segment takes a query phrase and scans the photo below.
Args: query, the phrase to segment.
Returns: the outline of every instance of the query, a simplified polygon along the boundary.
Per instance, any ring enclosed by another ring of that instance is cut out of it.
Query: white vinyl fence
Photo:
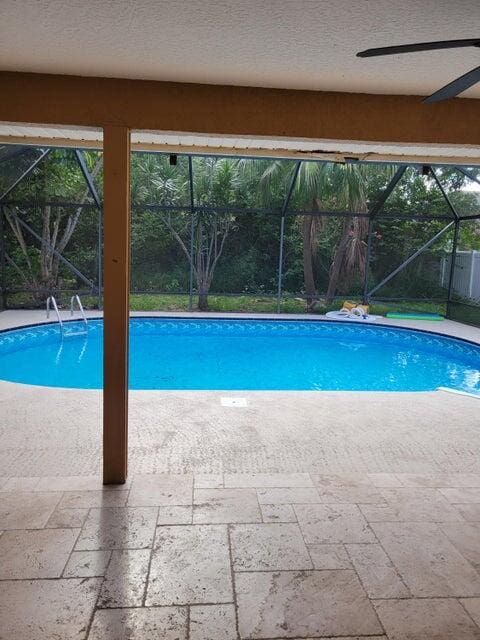
[[[457,251],[456,255],[454,276],[453,283],[453,294],[478,303],[480,302],[480,251],[471,250],[473,251]],[[448,287],[449,276],[450,272],[451,256],[441,258],[440,280],[442,286]]]

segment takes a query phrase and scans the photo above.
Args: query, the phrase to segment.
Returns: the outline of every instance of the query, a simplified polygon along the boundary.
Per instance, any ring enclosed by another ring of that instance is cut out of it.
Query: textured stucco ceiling
[[[460,49],[363,60],[355,57],[357,51],[371,47],[430,40],[480,37],[480,0],[283,0],[0,0],[0,67],[4,70],[135,78],[189,82],[357,92],[427,95],[461,74],[480,64],[480,49]],[[462,95],[480,98],[480,84]]]

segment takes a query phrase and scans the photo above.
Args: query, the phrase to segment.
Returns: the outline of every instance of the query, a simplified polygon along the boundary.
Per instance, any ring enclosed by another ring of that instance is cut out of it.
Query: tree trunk
[[[326,303],[330,304],[334,299],[337,289],[341,271],[348,242],[348,230],[344,231],[342,237],[334,257],[330,273],[329,283],[326,296]]]
[[[313,244],[312,240],[315,220],[313,216],[304,216],[302,223],[303,257],[304,284],[307,298],[306,300],[308,311],[314,308],[317,296],[313,266]]]
[[[198,294],[198,307],[199,311],[208,311],[208,293],[203,292]]]
[[[167,218],[167,224],[174,237],[179,244],[188,261],[196,279],[198,295],[198,301],[197,308],[201,311],[208,311],[208,296],[217,263],[222,254],[227,237],[232,223],[228,220],[220,229],[216,217],[206,225],[202,216],[199,216],[196,226],[194,240],[193,253],[189,250],[179,234],[173,226],[170,218]]]
[[[345,286],[349,285],[355,273],[358,273],[363,279],[366,267],[366,236],[368,232],[368,223],[366,218],[356,217],[350,220],[346,218],[344,224],[341,238],[333,259],[330,272],[329,284],[326,297],[326,302],[331,304],[336,294],[340,284]]]

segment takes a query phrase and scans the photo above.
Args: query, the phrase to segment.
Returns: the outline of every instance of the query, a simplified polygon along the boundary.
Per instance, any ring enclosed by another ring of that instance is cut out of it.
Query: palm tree
[[[340,286],[347,289],[353,277],[358,274],[363,278],[365,273],[366,263],[366,252],[367,248],[366,239],[368,231],[368,218],[359,216],[353,218],[345,217],[342,227],[342,234],[334,255],[329,274],[329,282],[326,295],[326,302],[331,304]],[[368,213],[366,187],[367,189],[368,167],[346,164],[344,165],[336,165],[337,169],[333,176],[333,189],[338,195],[339,204],[347,211],[359,213]]]
[[[311,162],[301,162],[294,188],[292,201],[312,214],[300,216],[303,256],[304,283],[308,310],[313,309],[318,298],[314,269],[315,257],[319,236],[323,229],[325,218],[314,214],[318,211],[335,208],[356,212],[367,212],[366,187],[367,171],[358,165]],[[365,239],[368,228],[367,218],[359,217],[345,217],[341,235],[330,270],[329,284],[327,292],[327,300],[331,301],[340,285],[345,286],[358,271],[363,275],[365,269],[366,247]],[[292,163],[275,160],[267,166],[260,179],[260,188],[264,198],[283,187],[285,192],[296,167]]]

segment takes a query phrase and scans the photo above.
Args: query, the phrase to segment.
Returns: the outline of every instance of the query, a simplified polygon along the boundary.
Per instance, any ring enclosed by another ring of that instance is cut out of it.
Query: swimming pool
[[[433,390],[441,386],[480,394],[480,345],[427,332],[355,323],[329,321],[173,319],[143,317],[130,319],[130,389],[253,390],[330,390],[419,391]],[[71,336],[62,338],[57,324],[44,324],[0,332],[0,379],[41,386],[97,389],[102,387],[102,355],[103,321],[90,319],[87,336]],[[81,323],[67,323],[67,330],[74,330]]]

